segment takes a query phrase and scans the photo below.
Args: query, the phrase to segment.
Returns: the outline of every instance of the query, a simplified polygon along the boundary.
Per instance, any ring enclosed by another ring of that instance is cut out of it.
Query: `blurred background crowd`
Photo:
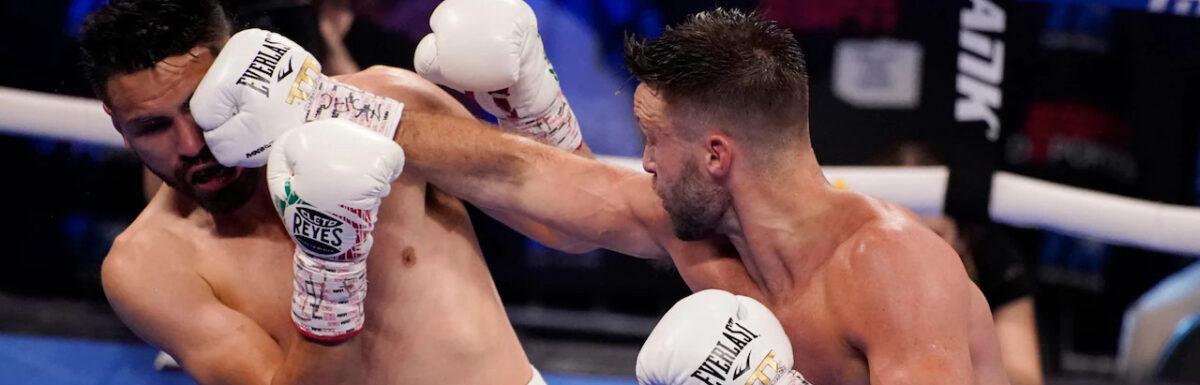
[[[692,13],[720,6],[759,11],[795,32],[807,58],[812,93],[811,122],[814,149],[824,165],[943,165],[980,174],[1004,170],[1079,187],[1171,204],[1195,205],[1200,197],[1200,113],[1200,1],[1192,0],[729,0],[528,0],[538,16],[542,39],[592,149],[601,154],[640,158],[642,142],[630,112],[634,82],[620,64],[625,35],[653,36]],[[1200,307],[1200,270],[1193,256],[1156,253],[1048,231],[1003,227],[969,211],[928,217],[926,222],[954,246],[991,304],[1013,383],[1031,384],[1079,379],[1146,379],[1160,374],[1171,337]],[[132,154],[116,148],[33,137],[0,135],[0,158],[7,182],[0,192],[8,220],[3,232],[5,268],[0,270],[0,333],[132,342],[137,340],[111,313],[99,285],[99,267],[113,239],[138,214],[153,186]],[[545,370],[631,376],[635,352],[660,315],[688,290],[670,267],[607,252],[567,256],[532,242],[480,214],[472,217],[499,291],[534,363]],[[239,24],[280,31],[318,55],[331,75],[380,64],[412,69],[412,53],[438,0],[225,0],[225,6]],[[91,97],[78,66],[77,32],[84,15],[104,4],[103,0],[2,1],[0,11],[0,86],[75,96]],[[994,16],[985,20],[965,16],[972,9]]]

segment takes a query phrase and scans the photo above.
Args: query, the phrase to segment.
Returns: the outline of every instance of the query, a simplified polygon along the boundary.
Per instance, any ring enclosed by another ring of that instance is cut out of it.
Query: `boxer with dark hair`
[[[103,287],[112,306],[133,332],[177,358],[184,369],[200,384],[541,384],[509,323],[461,202],[428,185],[419,171],[403,171],[404,153],[391,139],[403,111],[437,111],[445,115],[469,117],[467,111],[440,88],[410,72],[380,66],[338,78],[324,78],[314,57],[285,37],[258,29],[232,34],[220,7],[210,0],[114,0],[88,18],[82,34],[85,68],[117,131],[146,166],[166,182],[135,221],[115,240],[102,268]]]
[[[565,237],[547,244],[570,252],[602,247],[644,258],[671,258],[692,290],[715,288],[758,299],[778,317],[791,341],[795,369],[815,384],[1007,384],[986,299],[972,283],[955,251],[905,208],[831,186],[823,176],[809,139],[807,70],[792,34],[757,15],[719,9],[698,14],[651,40],[629,39],[625,62],[641,82],[634,94],[634,112],[646,137],[643,174],[567,154],[518,136],[494,131],[466,119],[416,114],[406,117],[397,140],[408,152],[409,167],[429,176],[432,183],[482,208],[531,216]],[[442,7],[455,3],[460,28],[434,28],[438,47],[417,60],[442,63],[432,78],[449,85],[462,82],[444,69],[480,62],[467,47],[493,35],[476,32],[471,0],[448,0]],[[665,384],[730,384],[739,365],[675,369],[675,357],[639,357],[639,367],[671,366]],[[747,359],[730,350],[720,362],[740,363]],[[515,29],[506,36],[517,41],[527,32]],[[688,339],[673,338],[661,343],[684,344]],[[676,346],[649,351],[681,352]],[[687,374],[707,372],[703,381]]]

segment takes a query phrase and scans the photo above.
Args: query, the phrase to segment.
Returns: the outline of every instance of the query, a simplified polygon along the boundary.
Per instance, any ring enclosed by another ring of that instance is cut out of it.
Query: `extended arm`
[[[720,241],[683,242],[674,237],[665,211],[651,184],[650,176],[590,159],[586,144],[572,153],[540,143],[536,140],[482,123],[472,118],[468,111],[442,89],[410,72],[386,67],[373,67],[361,73],[338,79],[379,95],[405,101],[404,116],[395,138],[407,154],[406,173],[416,173],[435,186],[469,202],[509,226],[551,247],[568,252],[580,252],[601,248],[647,258],[662,258],[670,255],[683,278],[692,289],[719,288],[758,297],[758,291],[732,247]]]
[[[391,67],[375,66],[356,74],[338,77],[337,80],[359,87],[363,90],[395,100],[404,100],[404,120],[416,116],[425,116],[432,113],[442,116],[459,118],[463,121],[491,130],[497,129],[475,121],[469,111],[447,93],[437,86],[413,73]],[[569,251],[584,251],[583,246],[574,242],[572,237],[544,224],[540,220],[521,211],[508,208],[475,204],[485,213],[528,236],[554,248]],[[417,167],[410,158],[405,174],[419,174],[423,180],[427,180],[436,187],[466,200],[467,195],[454,188],[454,183],[442,183],[455,181],[452,174],[439,173],[436,168],[428,170]],[[436,133],[442,127],[431,127],[430,132],[453,142],[452,133]],[[573,152],[577,156],[590,157],[590,152],[585,144]],[[419,148],[405,148],[406,153],[416,153],[420,158],[425,149]],[[396,138],[403,148],[406,144],[398,132]],[[443,143],[454,147],[455,143]],[[415,122],[408,126],[419,126]],[[566,152],[552,148],[553,151]]]
[[[397,142],[409,152],[408,165],[425,175],[431,183],[488,211],[518,213],[543,224],[560,235],[561,239],[550,246],[570,251],[580,251],[601,247],[640,257],[665,257],[666,251],[653,231],[670,232],[663,226],[653,226],[650,221],[665,225],[665,216],[650,184],[649,176],[562,151],[519,135],[499,131],[471,119],[413,111],[406,114],[397,135]]]

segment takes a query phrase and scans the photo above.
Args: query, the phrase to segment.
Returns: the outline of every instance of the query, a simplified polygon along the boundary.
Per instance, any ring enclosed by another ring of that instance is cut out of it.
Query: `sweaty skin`
[[[179,359],[185,370],[201,384],[421,384],[452,383],[527,384],[533,373],[508,321],[461,202],[429,186],[420,172],[406,170],[383,201],[374,233],[376,242],[368,260],[369,287],[364,332],[350,341],[330,345],[314,343],[299,337],[290,320],[293,245],[272,205],[262,173],[238,168],[239,175],[257,177],[248,184],[256,188],[245,203],[229,212],[213,214],[177,189],[164,184],[137,219],[116,240],[102,267],[103,284],[111,305],[136,333]],[[188,100],[214,58],[205,48],[167,59],[149,70],[113,77],[107,86],[110,98],[106,108],[129,145],[151,169],[182,177],[185,187],[187,171],[172,171],[190,162],[214,163],[187,108]],[[412,73],[394,68],[374,67],[338,80],[406,103],[406,112],[426,109],[469,117],[465,109],[434,85]],[[133,125],[134,118],[156,116]]]
[[[692,290],[715,288],[757,298],[777,315],[791,339],[796,359],[795,368],[816,385],[849,384],[1007,384],[988,306],[979,289],[971,283],[955,251],[904,208],[828,185],[809,146],[789,153],[788,166],[777,172],[750,169],[749,152],[726,136],[712,136],[721,146],[720,158],[704,164],[713,174],[721,177],[732,196],[732,208],[721,217],[716,236],[692,243],[677,239],[660,195],[681,176],[679,161],[693,155],[668,128],[661,99],[643,85],[635,92],[635,112],[648,139],[643,162],[649,175],[568,154],[516,135],[498,132],[474,121],[432,114],[407,114],[396,139],[406,150],[408,166],[428,176],[430,182],[452,194],[488,210],[518,213],[544,224],[559,235],[546,244],[573,253],[601,247],[644,258],[671,258]],[[521,223],[508,223],[535,238]]]

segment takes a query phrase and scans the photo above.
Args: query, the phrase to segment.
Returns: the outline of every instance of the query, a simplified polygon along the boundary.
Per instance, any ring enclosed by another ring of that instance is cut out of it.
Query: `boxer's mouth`
[[[225,186],[237,176],[237,168],[232,168],[214,165],[202,168],[198,170],[191,172],[191,184],[198,189],[211,191],[219,189]]]

